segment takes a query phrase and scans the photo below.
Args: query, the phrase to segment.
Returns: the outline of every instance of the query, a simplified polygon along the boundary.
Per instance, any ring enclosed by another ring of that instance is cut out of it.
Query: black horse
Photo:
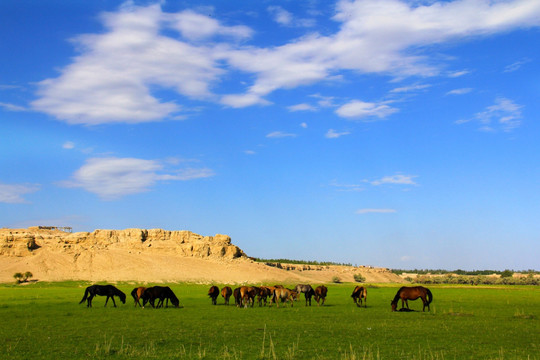
[[[151,306],[156,308],[163,307],[164,299],[166,304],[165,306],[168,307],[168,301],[170,300],[175,307],[179,307],[179,300],[174,293],[169,287],[155,286],[146,289],[143,294],[142,299],[143,297],[143,308],[147,302],[150,302]],[[158,299],[157,305],[155,307],[155,300]]]
[[[126,301],[126,295],[121,291],[112,285],[93,285],[86,288],[84,295],[82,299],[79,303],[80,304],[87,300],[87,307],[92,307],[92,300],[96,295],[103,296],[107,296],[105,304],[106,307],[109,298],[111,298],[115,308],[116,304],[113,296],[118,296],[124,305]]]

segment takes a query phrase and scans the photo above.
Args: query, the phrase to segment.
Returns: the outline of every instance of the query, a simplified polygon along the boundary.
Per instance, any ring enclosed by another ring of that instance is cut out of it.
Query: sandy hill
[[[226,235],[202,236],[189,231],[170,231],[155,229],[96,230],[90,233],[86,232],[70,233],[54,229],[43,229],[36,226],[26,229],[0,229],[0,282],[12,282],[14,273],[30,271],[35,279],[42,281],[82,280],[97,281],[117,281],[168,282],[183,281],[205,283],[225,283],[229,284],[278,282],[283,283],[323,283],[332,281],[333,277],[338,276],[343,282],[353,282],[353,274],[362,274],[368,282],[403,282],[401,278],[382,268],[339,266],[324,266],[281,264],[265,264],[252,261],[240,248],[232,244],[230,237]]]

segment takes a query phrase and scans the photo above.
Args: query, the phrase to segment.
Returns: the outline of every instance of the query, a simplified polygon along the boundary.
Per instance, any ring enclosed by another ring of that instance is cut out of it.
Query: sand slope
[[[91,233],[66,233],[62,231],[30,228],[28,229],[0,229],[0,282],[13,282],[13,273],[31,271],[34,279],[42,281],[81,280],[112,282],[117,281],[137,281],[147,283],[172,282],[184,282],[235,284],[287,283],[327,283],[337,276],[344,282],[354,282],[353,274],[361,274],[366,278],[366,282],[404,282],[401,278],[382,268],[337,266],[282,265],[280,268],[252,261],[242,250],[232,244],[231,239],[227,235],[203,236],[187,231],[172,232],[159,229],[148,230],[138,229],[114,230],[97,230]]]

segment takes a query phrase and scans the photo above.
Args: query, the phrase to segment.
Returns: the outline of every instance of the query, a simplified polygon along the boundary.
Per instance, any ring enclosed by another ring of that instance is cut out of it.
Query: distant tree
[[[510,270],[507,269],[503,271],[500,276],[502,277],[500,278],[508,278],[513,276],[514,272]]]
[[[16,279],[17,283],[21,283],[24,275],[22,273],[18,272],[16,273],[12,276]]]
[[[361,283],[366,281],[366,279],[363,275],[359,274],[354,274],[353,277],[355,281]]]
[[[28,271],[24,273],[23,280],[24,282],[28,281],[28,279],[33,277],[33,274],[29,271]]]
[[[332,279],[332,282],[335,283],[341,283],[341,281],[340,277],[336,276],[335,275]]]

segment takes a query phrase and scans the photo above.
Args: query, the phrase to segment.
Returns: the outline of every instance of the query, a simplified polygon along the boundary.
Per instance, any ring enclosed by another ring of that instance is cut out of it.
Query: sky
[[[78,231],[131,228],[189,230],[202,235],[228,234],[236,245],[252,257],[326,261],[404,269],[540,269],[540,2],[536,0],[416,0],[196,1],[119,1],[3,0],[0,9],[0,227],[69,226]]]

